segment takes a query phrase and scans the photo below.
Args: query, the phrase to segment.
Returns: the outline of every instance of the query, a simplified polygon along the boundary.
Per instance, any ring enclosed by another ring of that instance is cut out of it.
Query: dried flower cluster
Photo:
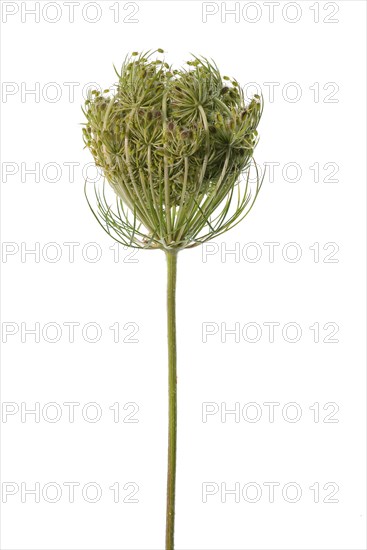
[[[153,54],[163,54],[163,49],[141,54],[136,52],[126,58],[118,75],[118,82],[115,93],[92,91],[85,103],[84,111],[87,121],[83,129],[84,141],[118,198],[115,212],[111,208],[104,193],[96,192],[98,206],[95,215],[106,231],[117,240],[126,245],[142,248],[180,249],[195,246],[222,233],[240,221],[252,206],[261,185],[258,180],[255,191],[251,192],[248,177],[242,189],[237,185],[240,175],[249,168],[257,141],[257,128],[262,112],[262,101],[256,94],[247,106],[243,92],[236,80],[221,76],[215,64],[204,58],[193,57],[184,68],[174,70],[162,59],[152,59]]]

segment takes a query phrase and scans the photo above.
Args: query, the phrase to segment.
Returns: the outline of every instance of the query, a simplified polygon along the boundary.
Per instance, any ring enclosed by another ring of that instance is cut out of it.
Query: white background
[[[234,75],[242,85],[255,81],[263,90],[265,105],[256,157],[258,164],[277,162],[273,181],[267,176],[256,206],[242,224],[207,248],[180,253],[178,271],[179,420],[176,541],[177,550],[365,549],[365,367],[364,363],[365,193],[365,2],[301,2],[276,6],[271,23],[267,3],[258,2],[259,9],[238,2],[239,20],[225,13],[234,3],[212,4],[205,24],[202,2],[137,2],[136,23],[124,21],[135,9],[120,3],[120,22],[113,22],[117,2],[99,2],[100,20],[92,24],[96,9],[80,0],[71,23],[66,3],[39,3],[40,21],[23,10],[34,8],[35,2],[2,2],[2,80],[6,83],[2,101],[3,238],[6,254],[2,257],[3,285],[2,304],[3,330],[20,329],[3,344],[2,399],[20,412],[2,418],[2,481],[20,489],[2,505],[1,548],[9,550],[98,549],[162,549],[164,544],[167,409],[165,297],[165,261],[163,253],[143,251],[134,256],[121,248],[119,262],[115,262],[113,244],[93,219],[84,197],[82,167],[92,159],[83,147],[81,134],[83,87],[93,81],[107,87],[116,81],[114,72],[128,52],[164,47],[169,63],[182,64],[192,52],[214,58],[223,74]],[[225,410],[255,402],[262,415],[258,422],[214,413],[202,422],[203,402]],[[59,501],[51,504],[52,490],[36,504],[32,495],[21,501],[21,482],[27,489],[52,482],[64,489]],[[53,424],[45,413],[37,423],[33,414],[20,418],[21,402],[27,408],[54,402],[62,408],[62,418]],[[137,503],[114,503],[111,485],[138,484]],[[252,343],[224,332],[254,322],[262,328],[260,340]],[[122,410],[125,403],[137,403],[136,423],[114,422],[110,406],[119,402],[121,420],[133,409]],[[89,402],[99,403],[103,417],[95,424],[82,418],[81,409]],[[83,500],[82,487],[92,481],[102,489],[101,499],[95,504]],[[98,323],[103,334],[96,344],[83,340],[82,329],[87,323]],[[291,343],[281,335],[285,324],[296,323],[303,332],[298,342]],[[59,342],[51,343],[41,333],[46,323],[57,323],[62,331]],[[287,483],[297,484],[303,492],[298,502],[288,502],[281,492]],[[238,503],[223,490],[257,483]],[[22,338],[21,322],[26,329],[40,323],[40,343],[30,334]],[[121,341],[132,331],[125,323],[138,324],[137,343]],[[219,490],[202,502],[202,487],[208,481]],[[75,343],[69,343],[66,322],[81,323],[75,330]],[[69,422],[66,402],[78,402],[74,423]],[[203,343],[203,322],[219,330]],[[75,503],[70,503],[65,482],[76,482]],[[302,415],[298,422],[288,420],[296,410],[285,406],[295,401]],[[338,484],[337,502],[323,502],[334,486],[326,483]],[[122,338],[115,344],[110,326],[120,323]],[[265,323],[279,322],[272,344]],[[269,502],[268,482],[278,483],[273,503]],[[70,261],[68,246],[62,243],[77,243],[74,262]],[[255,486],[262,489],[258,502],[248,502]],[[94,242],[103,256],[93,264],[94,247],[84,246]],[[311,486],[319,482],[320,502],[316,503]],[[40,257],[20,253],[39,245]],[[323,342],[337,324],[336,342]],[[268,402],[276,403],[274,422],[270,422]],[[319,322],[320,340],[317,344],[311,326]],[[40,178],[25,172],[40,163]],[[296,249],[286,245],[297,242],[300,260],[291,262]],[[319,403],[321,421],[315,422],[313,404]],[[269,243],[276,243],[274,261],[269,260]],[[76,163],[74,182],[65,163]],[[39,97],[23,92],[40,85]],[[41,172],[48,163],[59,163],[60,174],[52,167]],[[329,162],[339,169],[331,182]],[[319,182],[310,167],[319,162]],[[297,162],[301,176],[286,166]],[[338,407],[332,422],[323,421]],[[77,83],[73,98],[68,83]],[[58,249],[60,261],[49,261]],[[274,97],[269,96],[270,83],[274,83]],[[225,254],[237,246],[238,255]],[[293,102],[296,87],[301,96]]]

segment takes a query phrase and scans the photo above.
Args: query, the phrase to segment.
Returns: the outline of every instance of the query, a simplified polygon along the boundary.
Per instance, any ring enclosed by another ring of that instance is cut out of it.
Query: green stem
[[[175,510],[176,459],[177,429],[177,378],[176,365],[177,361],[176,344],[176,299],[175,301],[176,289],[177,251],[166,251],[167,267],[167,317],[168,351],[168,372],[169,416],[168,449],[167,490],[166,525],[166,550],[174,550],[174,532]]]

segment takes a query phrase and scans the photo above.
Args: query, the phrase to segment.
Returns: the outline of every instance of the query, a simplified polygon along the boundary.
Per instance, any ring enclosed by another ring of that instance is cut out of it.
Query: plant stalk
[[[176,460],[177,432],[177,372],[176,367],[177,363],[176,340],[176,283],[177,261],[177,251],[166,251],[167,269],[167,324],[168,346],[168,386],[169,408],[168,449],[167,490],[166,527],[166,550],[174,550],[174,533],[175,511]]]

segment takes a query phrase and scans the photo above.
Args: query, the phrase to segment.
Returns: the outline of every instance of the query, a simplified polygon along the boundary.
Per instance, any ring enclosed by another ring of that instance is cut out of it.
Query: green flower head
[[[90,93],[83,110],[87,120],[83,129],[84,141],[117,197],[116,207],[112,208],[103,192],[96,190],[97,207],[94,213],[105,230],[118,241],[125,245],[142,248],[179,249],[196,246],[226,231],[238,223],[252,207],[261,186],[258,178],[255,191],[250,189],[249,172],[254,150],[258,139],[257,127],[262,113],[262,99],[256,94],[247,105],[243,92],[236,80],[221,76],[216,64],[196,55],[182,69],[174,69],[162,59],[152,58],[164,52],[160,49],[152,52],[134,53],[126,58],[118,75],[118,82],[114,94],[107,89],[102,93],[95,91]],[[242,185],[240,176],[245,173],[247,177]]]

